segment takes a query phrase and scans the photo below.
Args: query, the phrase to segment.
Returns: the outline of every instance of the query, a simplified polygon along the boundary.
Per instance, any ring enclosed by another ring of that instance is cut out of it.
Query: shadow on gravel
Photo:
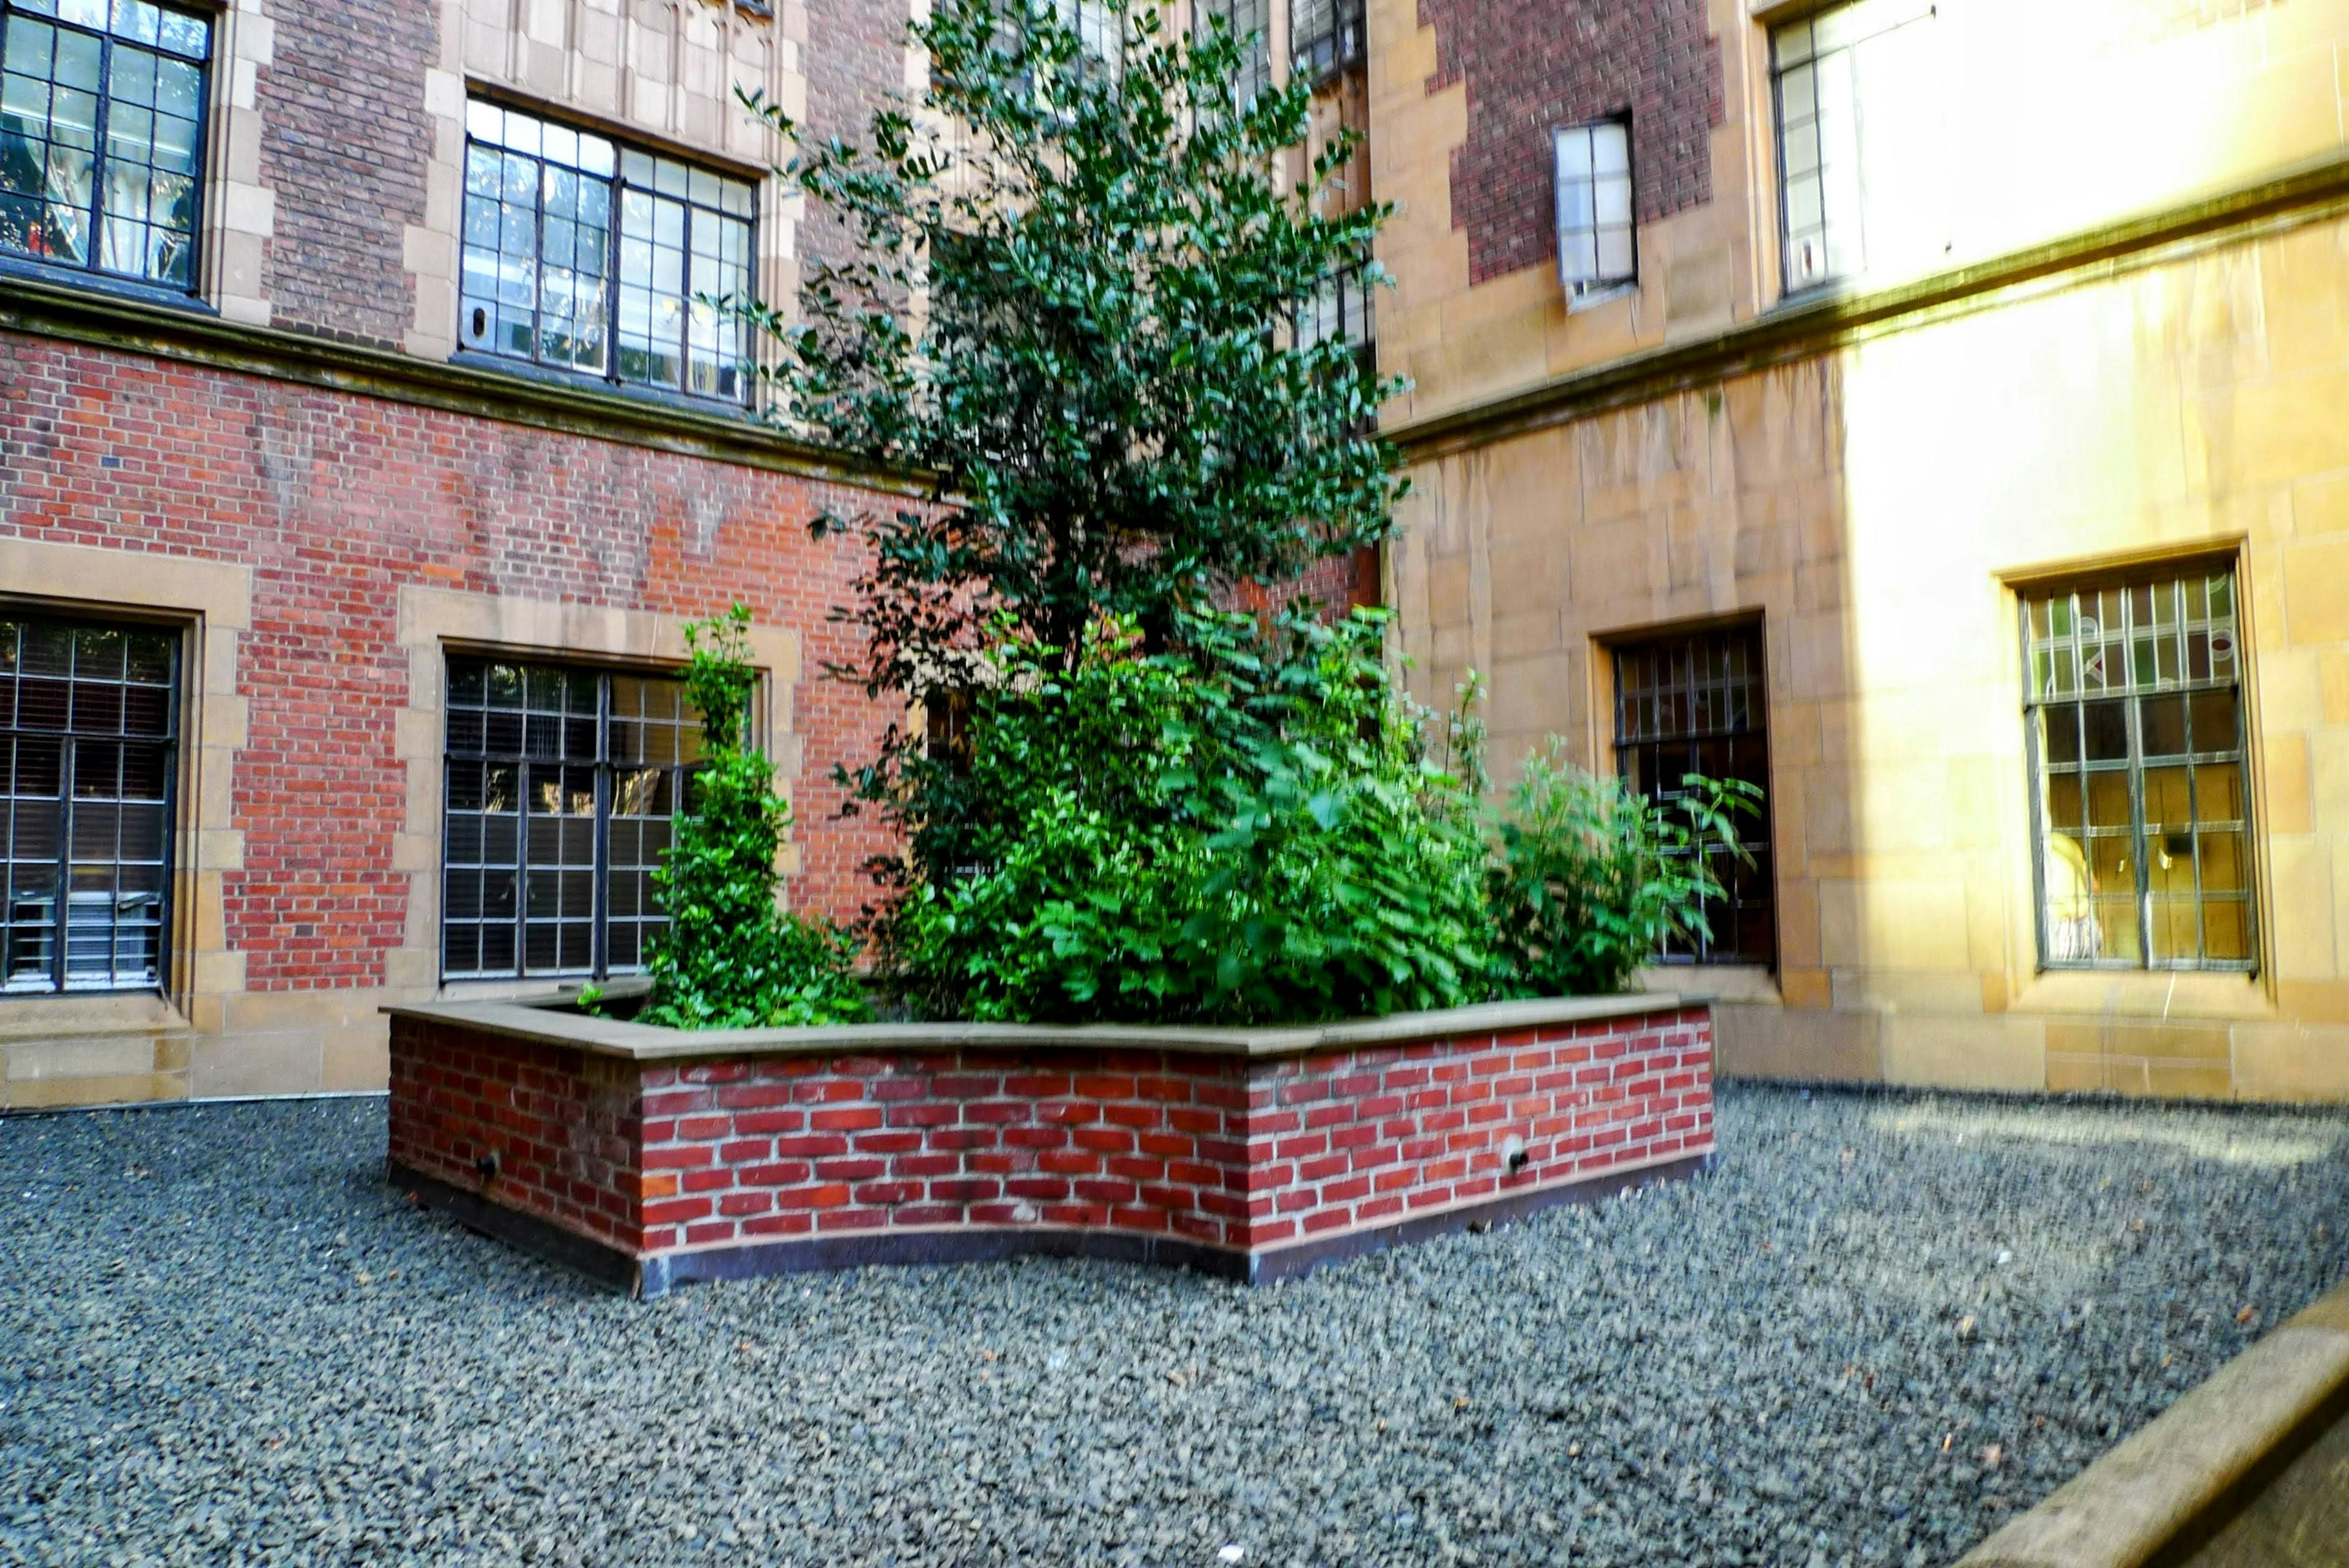
[[[1721,1168],[1708,1178],[1371,1258],[1257,1292],[1184,1274],[1055,1261],[766,1280],[632,1303],[413,1209],[381,1180],[381,1101],[288,1103],[0,1119],[0,1561],[1214,1564],[1227,1545],[1247,1563],[1939,1564],[2034,1501],[2348,1270],[2349,1121],[2337,1115],[1728,1088],[1720,1105]]]

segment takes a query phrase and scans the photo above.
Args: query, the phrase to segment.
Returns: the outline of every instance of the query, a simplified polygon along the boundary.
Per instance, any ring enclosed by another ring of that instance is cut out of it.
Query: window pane
[[[1714,869],[1727,892],[1704,906],[1712,937],[1658,955],[1664,961],[1770,963],[1775,961],[1774,884],[1767,814],[1766,702],[1759,628],[1737,628],[1618,648],[1614,654],[1616,690],[1616,750],[1619,772],[1629,785],[1655,800],[1669,801],[1682,794],[1684,777],[1691,773],[1749,782],[1764,790],[1762,812],[1737,818],[1750,867],[1727,856]]]
[[[604,973],[640,968],[651,937],[663,924],[649,876],[670,842],[670,823],[684,775],[679,759],[698,749],[698,729],[683,704],[681,682],[670,678],[453,655],[449,661],[443,923],[443,971],[450,977],[595,973],[600,936]]]
[[[0,250],[53,264],[93,267],[182,289],[192,285],[192,239],[201,183],[198,154],[206,23],[129,0],[115,14],[111,38],[105,5],[69,7],[59,16],[90,30],[34,20],[16,8],[0,13]]]
[[[166,802],[173,772],[175,720],[171,636],[153,629],[23,619],[0,623],[0,988],[18,992],[150,987],[161,983],[171,832]]]
[[[2246,966],[2253,960],[2239,688],[2232,680],[2231,577],[2197,574],[2040,597],[2022,607],[2030,700],[2059,699],[2038,709],[2041,823],[2050,836],[2043,861],[2047,962]],[[2091,769],[2082,777],[2067,774],[2075,729],[2067,675],[2076,669],[2077,684],[2098,697],[2076,706],[2079,753]],[[2080,925],[2077,911],[2084,895],[2093,908],[2095,929]],[[2076,851],[2063,847],[2067,832],[2081,838]]]

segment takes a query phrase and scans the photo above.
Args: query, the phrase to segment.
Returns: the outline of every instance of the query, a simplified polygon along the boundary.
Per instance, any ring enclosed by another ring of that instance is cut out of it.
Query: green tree
[[[748,721],[757,677],[747,654],[748,609],[738,603],[725,616],[688,625],[687,699],[702,719],[702,754],[675,822],[673,844],[651,875],[668,922],[654,946],[649,966],[652,987],[641,1021],[683,1028],[758,1027],[859,1022],[868,1015],[864,998],[853,970],[857,945],[851,934],[779,909],[776,854],[791,819],[789,805],[775,789],[773,763],[752,744]]]
[[[928,1011],[978,1019],[1288,1023],[1454,1005],[1485,996],[1485,850],[1470,801],[1422,754],[1422,714],[1392,690],[1381,654],[1382,618],[1361,611],[1333,625],[1295,611],[1264,628],[1244,616],[1185,617],[1175,649],[1149,654],[1131,623],[1096,622],[1073,662],[1030,641],[1006,645],[999,677],[978,689],[966,774],[975,809],[920,826],[916,862],[939,870],[916,880],[884,927],[884,950],[904,989]]]
[[[781,413],[833,444],[934,475],[930,504],[821,518],[818,530],[854,530],[873,551],[849,616],[868,634],[865,660],[851,672],[874,697],[966,686],[985,674],[995,632],[1005,628],[1071,660],[1096,617],[1132,619],[1157,646],[1183,610],[1246,580],[1286,583],[1313,560],[1378,541],[1390,528],[1395,453],[1370,428],[1386,386],[1340,341],[1296,342],[1291,313],[1319,279],[1365,258],[1386,207],[1319,214],[1352,139],[1334,140],[1293,189],[1270,178],[1282,151],[1305,143],[1309,94],[1302,83],[1237,101],[1240,46],[1221,22],[1193,40],[1169,36],[1155,5],[1111,0],[1123,46],[1095,58],[1045,3],[1007,22],[999,0],[946,0],[912,31],[931,60],[922,99],[876,112],[867,145],[808,144],[785,173],[863,242],[854,257],[812,268],[794,319],[757,305],[747,308],[780,349],[766,373]],[[755,96],[750,101],[785,133],[798,128]],[[893,756],[919,741],[895,735]]]

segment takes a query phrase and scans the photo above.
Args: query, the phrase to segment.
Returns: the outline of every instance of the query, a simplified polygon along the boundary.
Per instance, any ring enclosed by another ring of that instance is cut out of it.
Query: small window
[[[1099,70],[1112,83],[1122,78],[1123,60],[1123,15],[1104,0],[1051,0],[1060,25],[1077,36],[1081,51],[1081,64],[1089,71]]]
[[[131,0],[0,0],[0,253],[190,292],[194,291],[211,26],[204,15]]]
[[[699,722],[685,703],[682,681],[666,677],[452,656],[449,662],[444,837],[443,974],[450,979],[571,975],[596,977],[641,970],[665,921],[650,876],[672,841],[672,823],[700,747]]]
[[[1222,20],[1240,47],[1242,59],[1234,87],[1236,107],[1244,112],[1271,84],[1269,30],[1270,0],[1199,0],[1195,24],[1203,35],[1212,21]]]
[[[1609,291],[1632,283],[1636,275],[1629,122],[1619,119],[1556,130],[1554,135],[1557,240],[1560,279],[1571,297]]]
[[[1080,78],[1104,80],[1113,84],[1122,79],[1124,52],[1122,17],[1105,0],[999,0],[995,8],[995,48],[1009,55],[1019,50],[1033,19],[1048,17],[1076,37],[1079,52],[1075,62]],[[1019,81],[1023,91],[1039,90],[1041,86],[1023,74]]]
[[[0,618],[0,871],[5,874],[5,909],[0,909],[0,991],[27,993],[157,988],[164,980],[177,736],[178,636],[165,629],[28,618]]]
[[[928,692],[924,699],[925,755],[954,774],[968,774],[973,763],[975,703],[970,690],[959,688]]]
[[[1373,263],[1360,262],[1328,275],[1299,304],[1295,315],[1295,339],[1299,348],[1309,348],[1328,341],[1342,342],[1352,349],[1357,364],[1367,371],[1375,371],[1375,308],[1371,294]]]
[[[1773,874],[1769,834],[1766,697],[1759,627],[1747,626],[1675,636],[1617,648],[1614,656],[1616,703],[1615,746],[1619,774],[1629,786],[1654,801],[1668,803],[1681,796],[1687,774],[1741,781],[1764,792],[1759,814],[1739,815],[1746,860],[1719,846],[1706,852],[1726,896],[1703,907],[1711,935],[1669,947],[1658,955],[1660,962],[1775,963]]]
[[[1364,0],[1292,0],[1290,18],[1291,70],[1297,76],[1315,82],[1363,63]]]
[[[1858,173],[1852,41],[1833,31],[1822,36],[1822,22],[1833,26],[1833,16],[1797,23],[1774,31],[1772,44],[1781,163],[1785,271],[1787,289],[1797,290],[1862,271],[1864,259],[1860,245]]]
[[[610,379],[740,403],[749,397],[745,324],[709,302],[751,293],[755,190],[752,183],[489,102],[469,104],[460,333],[467,348]]]
[[[2023,606],[2028,743],[2038,846],[2041,953],[2045,967],[2250,970],[2254,961],[2252,857],[2235,584],[2230,572],[2200,570],[2116,586],[2067,590],[2028,598]]]

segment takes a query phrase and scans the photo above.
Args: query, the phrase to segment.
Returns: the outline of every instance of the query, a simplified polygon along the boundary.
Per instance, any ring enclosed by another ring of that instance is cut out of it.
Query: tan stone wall
[[[2029,0],[1940,0],[1922,81],[1889,83],[1888,99],[1929,99],[1939,166],[1909,169],[1903,184],[1940,192],[1917,214],[1938,244],[1907,247],[1857,283],[1871,288],[2005,254],[2339,154],[2348,143],[2349,0],[2082,0],[2053,7]],[[1471,287],[1466,234],[1454,224],[1453,158],[1466,140],[1468,80],[1429,92],[1436,69],[1436,30],[1421,25],[1419,0],[1369,0],[1371,154],[1374,189],[1401,208],[1379,251],[1399,285],[1381,299],[1381,368],[1416,383],[1386,414],[1394,429],[1640,352],[1704,337],[1762,315],[1781,302],[1775,144],[1767,18],[1815,9],[1807,5],[1710,0],[1707,24],[1723,48],[1724,120],[1711,135],[1712,202],[1640,229],[1637,288],[1571,312],[1551,265],[1532,265]]]
[[[1720,1044],[1724,1071],[1974,1086],[2274,1098],[2349,1098],[2349,219],[2198,240],[2196,252],[2112,275],[2085,271],[1935,321],[1913,320],[1805,358],[1420,463],[1392,563],[1392,587],[1419,695],[1441,704],[1470,667],[1486,673],[1498,772],[1550,732],[1608,766],[1607,635],[1668,623],[1759,612],[1765,627],[1781,964],[1753,1003],[1723,1007]],[[2038,972],[2014,580],[2077,566],[2214,551],[2237,555],[2243,590],[2263,953],[2257,976]]]

